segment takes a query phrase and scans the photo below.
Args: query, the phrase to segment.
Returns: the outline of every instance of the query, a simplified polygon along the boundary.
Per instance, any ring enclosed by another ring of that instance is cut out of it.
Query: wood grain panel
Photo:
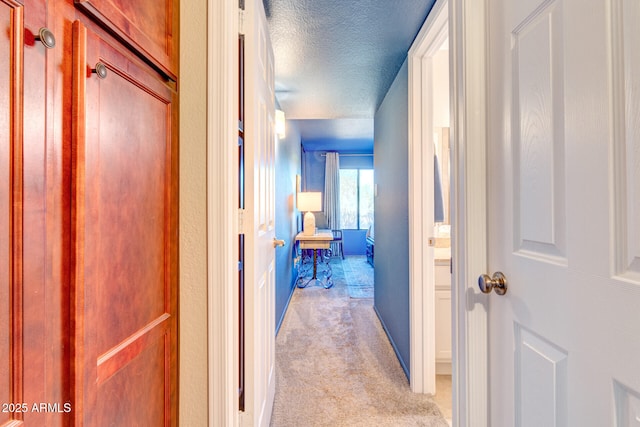
[[[54,99],[70,94],[70,80],[56,91],[55,86],[64,73],[62,63],[71,50],[65,50],[65,37],[53,18],[54,1],[24,0],[24,7],[24,78],[23,177],[23,245],[24,367],[24,401],[34,404],[45,403],[57,408],[62,408],[62,412],[52,411],[32,411],[24,416],[26,426],[67,426],[71,420],[69,410],[73,410],[70,392],[70,377],[69,272],[70,250],[69,244],[70,220],[70,137],[59,133],[70,120],[70,112],[57,110],[58,105]],[[31,37],[42,27],[47,27],[54,33],[57,43],[56,49],[49,49]],[[64,404],[70,405],[65,413]]]
[[[21,366],[21,333],[19,320],[21,313],[14,310],[20,306],[14,303],[21,298],[19,275],[14,268],[19,256],[14,250],[14,244],[19,244],[21,237],[14,221],[18,219],[14,205],[21,206],[21,200],[15,200],[14,188],[19,188],[20,166],[14,171],[14,156],[20,149],[21,142],[13,126],[20,109],[19,98],[14,98],[16,86],[20,86],[18,71],[15,67],[15,59],[19,59],[14,56],[15,39],[17,32],[15,24],[20,24],[21,13],[12,5],[0,0],[0,28],[9,29],[0,33],[0,372],[0,403],[14,403],[21,398],[20,386],[21,384],[20,371],[14,368]],[[4,425],[16,418],[12,413],[0,412],[0,425]],[[17,15],[17,23],[13,18]],[[14,389],[14,384],[19,386]]]
[[[1,40],[0,114],[9,118],[10,134],[5,134],[7,122],[0,118],[0,144],[5,155],[9,146],[10,161],[0,160],[1,192],[8,190],[11,208],[9,223],[9,245],[4,230],[0,232],[0,246],[9,248],[10,270],[0,267],[0,271],[9,272],[9,288],[1,284],[0,313],[3,345],[9,343],[11,350],[0,358],[9,355],[9,362],[0,373],[4,380],[10,381],[10,398],[0,398],[2,403],[24,403],[26,411],[20,414],[9,414],[10,418],[23,421],[27,426],[63,426],[68,420],[68,414],[52,410],[70,402],[68,390],[68,293],[68,271],[65,266],[68,261],[68,217],[63,213],[68,207],[63,195],[68,194],[68,170],[64,169],[63,152],[68,143],[53,143],[51,96],[53,90],[52,77],[61,70],[48,64],[55,62],[53,51],[47,49],[32,36],[39,28],[47,26],[48,2],[40,0],[0,0]],[[45,404],[45,410],[38,409],[40,403]],[[5,334],[5,321],[10,331]],[[6,421],[2,413],[0,424]],[[5,205],[0,211],[6,214]]]
[[[119,371],[100,386],[98,393],[97,417],[99,426],[164,426],[172,424],[169,419],[170,413],[165,412],[167,390],[170,384],[170,372],[164,362],[167,358],[167,353],[170,346],[170,335],[161,335],[128,364],[124,365]]]
[[[77,6],[85,11],[100,23],[104,27],[112,32],[123,41],[165,73],[173,80],[176,81],[177,65],[177,49],[178,41],[174,39],[174,30],[177,26],[178,18],[178,9],[177,2],[172,0],[74,0]]]
[[[73,243],[75,250],[73,287],[75,330],[74,346],[76,406],[80,408],[75,423],[87,425],[175,425],[176,403],[177,354],[176,203],[176,147],[173,142],[174,94],[163,82],[161,76],[121,49],[112,47],[77,21],[74,25],[74,115],[77,119],[73,142]],[[101,80],[90,71],[99,61],[107,66],[108,76]]]
[[[91,203],[99,210],[94,217],[93,240],[86,240],[96,258],[95,272],[103,285],[98,286],[97,303],[98,316],[102,319],[127,319],[102,325],[98,329],[98,346],[100,353],[107,351],[166,312],[165,289],[166,285],[165,250],[167,216],[166,201],[168,146],[170,142],[167,99],[161,99],[134,84],[125,77],[113,72],[105,79],[100,81],[98,135],[97,142],[88,154],[96,158],[96,165],[87,165],[87,185],[91,190]]]

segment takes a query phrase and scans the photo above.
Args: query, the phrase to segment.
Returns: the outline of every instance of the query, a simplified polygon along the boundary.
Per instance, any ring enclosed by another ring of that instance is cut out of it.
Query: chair
[[[331,230],[332,232],[333,237],[332,246],[336,245],[335,246],[337,250],[336,251],[336,255],[340,255],[343,260],[345,259],[343,249],[343,241],[342,230]]]
[[[374,243],[375,245],[374,236],[374,230],[373,226],[370,226],[367,232],[366,237],[366,254],[367,260],[372,267],[374,266]]]

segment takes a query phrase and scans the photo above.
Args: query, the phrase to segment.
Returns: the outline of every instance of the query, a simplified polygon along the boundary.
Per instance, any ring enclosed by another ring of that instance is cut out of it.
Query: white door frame
[[[433,177],[432,72],[430,58],[448,35],[450,42],[450,57],[452,196],[452,249],[453,269],[452,292],[453,395],[454,423],[459,426],[487,426],[487,308],[475,300],[477,293],[476,277],[486,270],[486,79],[486,0],[438,0],[409,51],[409,191],[411,323],[411,387],[414,392],[435,393],[435,293],[433,251],[426,243],[433,234]]]
[[[486,72],[489,0],[450,0],[449,9],[451,114],[452,212],[452,260],[453,264],[452,293],[453,420],[454,426],[485,427],[489,425],[488,414],[488,346],[486,298],[480,298],[476,278],[487,270],[487,193],[486,182],[487,111],[488,105]]]
[[[208,68],[207,89],[207,184],[208,314],[208,392],[209,426],[239,426],[238,402],[238,273],[237,269],[238,255],[237,149],[238,133],[238,53],[239,11],[237,2],[231,1],[208,0],[207,62]]]
[[[486,270],[486,106],[486,49],[488,0],[449,0],[449,18],[451,94],[452,230],[453,275],[452,279],[453,409],[454,425],[480,427],[488,426],[487,395],[487,309],[477,296],[476,277]],[[237,386],[237,258],[237,238],[238,230],[236,201],[238,56],[237,51],[238,23],[238,9],[236,2],[208,0],[207,148],[208,224],[208,330],[209,426],[238,426]]]
[[[448,0],[437,0],[408,53],[408,100],[409,129],[408,136],[409,202],[409,261],[410,305],[410,384],[413,392],[435,394],[435,374],[436,368],[435,339],[435,277],[434,248],[426,243],[434,234],[434,183],[433,114],[433,75],[432,58],[448,36]]]

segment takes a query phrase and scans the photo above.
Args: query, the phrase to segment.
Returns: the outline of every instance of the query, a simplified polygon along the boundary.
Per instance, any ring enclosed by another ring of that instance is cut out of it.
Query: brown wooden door
[[[34,38],[40,28],[48,26],[47,0],[0,0],[0,129],[0,406],[0,427],[21,420],[28,426],[59,426],[69,419],[70,405],[68,358],[68,261],[68,228],[69,212],[63,201],[69,195],[67,175],[61,167],[61,148],[52,142],[50,96],[53,54]]]
[[[77,426],[168,426],[177,424],[177,149],[175,139],[176,93],[152,70],[118,45],[109,44],[77,20],[73,25],[73,112],[74,124],[72,142],[72,293],[74,412]],[[106,67],[107,75],[102,79],[90,70],[100,62]]]

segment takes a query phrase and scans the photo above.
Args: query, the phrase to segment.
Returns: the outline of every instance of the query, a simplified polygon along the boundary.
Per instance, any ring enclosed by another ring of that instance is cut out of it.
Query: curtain
[[[325,178],[324,204],[324,213],[326,217],[329,229],[340,229],[340,215],[339,192],[339,154],[334,152],[328,152],[326,155]]]

